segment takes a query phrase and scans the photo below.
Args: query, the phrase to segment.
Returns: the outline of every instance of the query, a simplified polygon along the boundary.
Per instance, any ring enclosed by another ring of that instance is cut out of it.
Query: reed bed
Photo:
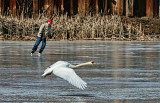
[[[53,18],[52,29],[52,33],[51,31],[52,38],[48,38],[48,40],[98,40],[148,40],[158,40],[158,39],[156,34],[150,35],[146,35],[141,23],[134,25],[123,20],[122,21],[122,17],[116,15],[112,15],[108,16],[109,15],[104,16],[98,15],[91,15],[85,16],[79,15],[69,16],[65,15],[55,16],[51,17]],[[44,16],[39,19],[27,18],[19,18],[21,19],[14,18],[10,16],[1,16],[0,19],[0,39],[3,40],[35,40],[39,29],[40,25],[48,20],[50,18],[44,17]]]

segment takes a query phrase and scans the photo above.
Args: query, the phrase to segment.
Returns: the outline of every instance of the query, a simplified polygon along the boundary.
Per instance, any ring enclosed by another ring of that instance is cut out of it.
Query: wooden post
[[[0,0],[0,17],[2,14],[2,0]]]
[[[150,18],[157,17],[158,17],[159,7],[159,0],[146,0],[146,16]]]
[[[86,4],[85,2],[86,6],[86,14],[89,14],[89,8],[90,0],[86,0]]]
[[[154,8],[153,13],[154,11],[153,15],[154,13],[154,17],[159,17],[159,0],[154,0],[154,6],[153,6]]]
[[[146,16],[150,18],[154,17],[153,16],[153,0],[146,0]]]
[[[78,0],[78,13],[85,15],[86,4],[85,6],[85,4],[86,0]]]
[[[78,13],[80,13],[81,15],[82,11],[82,1],[84,0],[78,0]]]
[[[10,12],[14,18],[16,15],[16,0],[10,0]]]
[[[98,14],[98,0],[96,0],[96,14]]]
[[[4,0],[0,0],[0,15],[3,15],[4,11]]]
[[[118,13],[118,1],[120,0],[112,0],[112,7],[111,11],[112,9],[112,14],[115,15],[119,14]]]
[[[124,9],[124,2],[123,1],[125,0],[116,0],[112,1],[112,14],[122,15],[120,16],[122,16],[124,12],[123,13]]]
[[[49,2],[48,6],[49,4],[49,7],[47,13],[49,17],[50,15],[50,18],[53,14],[54,8],[54,0],[49,0],[48,4]]]
[[[126,16],[133,16],[133,8],[134,0],[126,0]]]
[[[119,11],[118,9],[118,15],[123,16],[124,14],[124,0],[117,0],[119,1],[118,3],[118,7]]]
[[[105,6],[104,11],[106,15],[108,12],[108,8],[107,3],[108,5],[107,0],[105,0]]]
[[[34,18],[38,16],[38,0],[33,0],[33,16]]]
[[[64,14],[64,0],[61,0],[61,13]]]
[[[86,0],[82,0],[82,11],[84,16],[85,14],[86,5],[85,4]]]
[[[73,0],[70,0],[70,15],[73,15]]]

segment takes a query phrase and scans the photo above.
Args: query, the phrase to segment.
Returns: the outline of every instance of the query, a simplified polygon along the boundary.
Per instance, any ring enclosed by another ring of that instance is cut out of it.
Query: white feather
[[[81,66],[92,64],[96,64],[95,63],[91,61],[91,62],[84,63],[77,65],[73,65],[67,62],[63,61],[59,61],[55,63],[46,69],[42,75],[43,76],[45,77],[46,76],[49,74],[53,73],[54,74],[59,77],[64,79],[65,80],[66,80],[71,84],[77,87],[78,88],[82,89],[82,90],[86,88],[87,87],[87,83],[86,83],[77,75],[73,69],[70,68],[75,68]]]
[[[75,73],[73,69],[66,67],[62,67],[57,70],[53,71],[54,74],[59,77],[64,78],[62,79],[66,80],[71,84],[77,87],[78,88],[83,89],[88,86],[87,85],[76,73]]]

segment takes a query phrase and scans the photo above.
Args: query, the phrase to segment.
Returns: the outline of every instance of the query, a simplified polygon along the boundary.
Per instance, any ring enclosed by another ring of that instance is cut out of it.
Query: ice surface
[[[48,41],[45,50],[39,58],[37,51],[32,57],[30,54],[34,42],[26,41],[0,41],[0,102],[78,102],[82,103],[95,102],[100,103],[104,102],[113,103],[152,103],[158,103],[160,100],[160,72],[159,67],[160,63],[159,60],[160,42],[122,42],[90,41]],[[41,75],[46,68],[55,62],[60,60],[63,60],[75,64],[86,62],[91,60],[96,62],[96,65],[92,66],[87,66],[75,69],[75,71],[87,84],[88,82],[88,87],[84,90],[80,90],[71,85],[64,80],[53,75],[42,79]]]

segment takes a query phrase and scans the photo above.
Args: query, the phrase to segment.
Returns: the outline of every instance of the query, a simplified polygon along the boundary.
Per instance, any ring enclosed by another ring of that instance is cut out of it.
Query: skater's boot
[[[42,50],[40,50],[38,54],[38,56],[41,56]]]
[[[32,50],[31,53],[31,57],[35,51]]]

